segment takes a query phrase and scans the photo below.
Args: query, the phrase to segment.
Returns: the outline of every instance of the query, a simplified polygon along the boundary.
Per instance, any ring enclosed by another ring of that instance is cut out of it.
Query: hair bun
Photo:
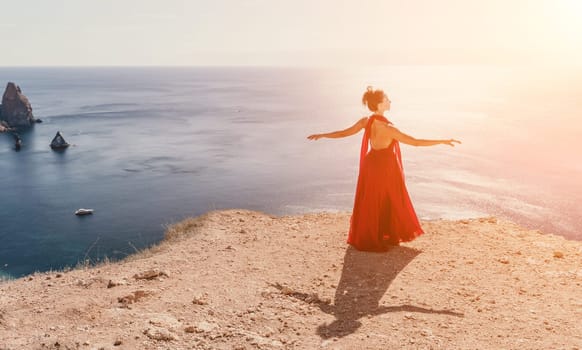
[[[376,111],[377,109],[378,104],[382,103],[383,100],[385,96],[385,93],[381,90],[374,90],[372,86],[367,86],[366,91],[363,95],[362,98],[362,103],[363,105],[367,105],[370,110],[372,111]]]

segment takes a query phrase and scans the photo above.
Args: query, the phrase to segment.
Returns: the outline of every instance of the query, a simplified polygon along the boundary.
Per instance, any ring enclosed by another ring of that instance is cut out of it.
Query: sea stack
[[[69,145],[65,140],[62,135],[60,131],[59,130],[53,139],[50,145],[51,148],[57,150],[64,149],[68,147],[69,147]]]
[[[11,129],[7,123],[1,120],[1,114],[0,117],[0,133],[10,131]],[[1,104],[0,106],[0,111],[1,109]]]
[[[27,97],[22,92],[19,86],[12,82],[8,82],[2,98],[2,102],[0,106],[0,120],[4,120],[9,127],[28,127],[33,125],[36,121],[32,113],[32,107]]]
[[[15,142],[15,150],[20,150],[22,145],[22,141],[19,135],[15,133],[13,135]]]

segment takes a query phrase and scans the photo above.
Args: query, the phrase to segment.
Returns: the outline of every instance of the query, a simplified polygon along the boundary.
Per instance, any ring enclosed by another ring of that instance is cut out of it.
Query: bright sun
[[[556,9],[548,14],[552,16],[555,33],[556,43],[562,46],[578,45],[577,50],[581,50],[582,38],[582,1],[576,0],[559,0],[555,1],[547,2]]]

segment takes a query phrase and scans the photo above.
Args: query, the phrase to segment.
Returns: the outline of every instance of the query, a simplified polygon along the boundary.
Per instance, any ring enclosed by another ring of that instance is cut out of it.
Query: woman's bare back
[[[376,150],[385,148],[389,147],[393,140],[389,132],[389,129],[382,125],[387,123],[377,120],[372,123],[371,128],[370,143],[372,148]]]

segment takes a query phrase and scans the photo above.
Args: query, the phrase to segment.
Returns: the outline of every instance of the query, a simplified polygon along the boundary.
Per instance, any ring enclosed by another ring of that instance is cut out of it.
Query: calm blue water
[[[579,148],[580,122],[580,81],[567,74],[530,75],[519,69],[483,67],[397,67],[355,70],[263,68],[0,68],[0,85],[15,81],[31,101],[35,116],[45,122],[21,133],[23,150],[14,152],[10,134],[0,134],[0,274],[16,277],[34,272],[71,266],[82,260],[118,259],[161,240],[166,225],[217,208],[248,208],[278,215],[327,210],[351,210],[357,174],[358,155],[361,135],[345,139],[309,141],[305,137],[311,133],[338,130],[349,126],[368,113],[358,102],[368,84],[385,88],[394,104],[389,117],[401,130],[419,138],[460,138],[465,144],[455,149],[444,146],[421,148],[402,146],[407,182],[418,214],[423,219],[472,217],[491,214],[509,218],[525,225],[576,239],[582,239],[581,211],[577,206],[582,196]],[[59,129],[72,147],[61,153],[53,152],[48,145]],[[72,214],[78,208],[94,208],[95,215],[80,218]]]

